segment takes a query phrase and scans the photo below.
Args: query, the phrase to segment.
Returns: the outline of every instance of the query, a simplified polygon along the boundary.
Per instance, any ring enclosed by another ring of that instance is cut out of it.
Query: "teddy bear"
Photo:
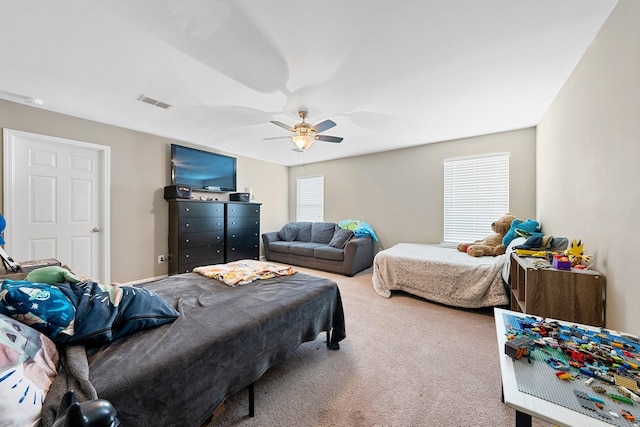
[[[506,250],[506,246],[502,242],[504,236],[510,229],[511,223],[518,218],[508,213],[491,224],[491,229],[495,233],[481,240],[478,240],[472,243],[461,243],[457,246],[457,250],[461,252],[465,252],[470,255],[475,257],[488,256],[495,256],[504,254]]]

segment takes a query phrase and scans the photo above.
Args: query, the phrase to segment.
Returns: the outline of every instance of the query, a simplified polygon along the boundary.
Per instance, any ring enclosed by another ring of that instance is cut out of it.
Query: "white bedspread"
[[[391,290],[400,290],[437,302],[453,306],[471,308],[505,305],[509,302],[502,280],[501,272],[507,255],[492,257],[473,257],[456,249],[435,244],[401,243],[377,253],[374,259],[373,278],[373,287],[378,294],[386,298],[391,297]]]

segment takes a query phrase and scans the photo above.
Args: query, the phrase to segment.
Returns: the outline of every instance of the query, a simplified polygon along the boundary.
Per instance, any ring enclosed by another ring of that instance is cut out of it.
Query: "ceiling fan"
[[[342,137],[322,135],[319,134],[337,125],[331,120],[325,120],[315,125],[311,125],[305,122],[308,115],[308,111],[299,111],[298,115],[302,120],[301,122],[296,124],[292,127],[279,121],[270,121],[274,124],[287,130],[293,134],[289,136],[285,136],[265,138],[265,140],[289,138],[293,141],[299,151],[303,151],[307,149],[317,140],[326,142],[339,143],[344,139]]]

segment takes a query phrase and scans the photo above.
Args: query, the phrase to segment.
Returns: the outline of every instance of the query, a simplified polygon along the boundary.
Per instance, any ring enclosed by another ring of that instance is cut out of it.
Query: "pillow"
[[[102,345],[134,332],[159,326],[174,321],[180,314],[160,296],[142,287],[110,285],[103,285],[96,282],[81,282],[76,284],[64,283],[58,285],[59,289],[70,299],[76,308],[76,321],[73,336],[66,341],[70,344],[81,343],[85,345]]]
[[[277,232],[277,235],[280,240],[289,241],[294,241],[297,236],[299,231],[298,227],[292,224],[286,224],[281,230]]]
[[[0,413],[2,418],[1,425],[20,426],[35,425],[39,422],[42,409],[42,404],[56,374],[58,362],[58,354],[55,344],[44,335],[24,324],[10,317],[0,314]]]
[[[335,223],[319,222],[314,222],[311,227],[311,242],[326,244],[330,242],[334,235],[336,228]]]
[[[25,279],[27,281],[41,283],[52,284],[65,282],[76,283],[81,280],[68,270],[60,266],[48,266],[44,267],[38,268],[28,273]]]
[[[330,246],[337,248],[345,248],[346,244],[354,235],[352,231],[346,229],[338,228],[335,232],[333,237],[329,243]]]
[[[0,312],[24,323],[43,333],[53,340],[59,342],[63,342],[74,333],[74,322],[76,311],[74,305],[60,289],[52,285],[41,283],[35,283],[24,280],[20,281],[4,280],[0,288]]]

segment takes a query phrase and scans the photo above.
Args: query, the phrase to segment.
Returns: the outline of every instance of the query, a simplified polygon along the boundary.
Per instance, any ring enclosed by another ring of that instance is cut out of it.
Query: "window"
[[[322,222],[324,219],[324,176],[321,175],[317,176],[297,177],[297,202],[296,221]]]
[[[485,156],[448,159],[444,161],[444,242],[469,242],[482,239],[492,234],[491,223],[509,211],[509,153],[498,153]]]

